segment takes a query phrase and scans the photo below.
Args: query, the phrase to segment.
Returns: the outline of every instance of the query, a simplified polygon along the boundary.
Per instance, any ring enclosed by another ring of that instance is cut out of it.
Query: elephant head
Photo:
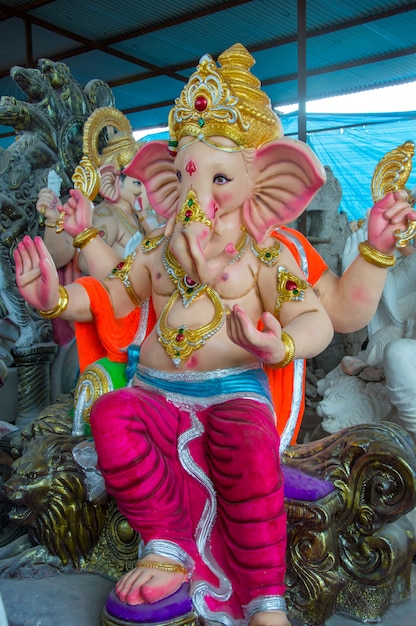
[[[138,177],[144,182],[151,204],[159,214],[168,220],[166,235],[172,235],[170,246],[183,267],[193,279],[209,283],[221,269],[228,254],[228,261],[236,253],[232,244],[219,251],[215,249],[215,237],[230,233],[237,233],[243,227],[260,245],[276,227],[293,221],[300,215],[325,181],[325,170],[310,149],[301,142],[286,138],[279,138],[256,149],[234,149],[235,144],[228,138],[216,137],[207,142],[185,137],[181,140],[175,158],[169,154],[166,143],[160,141],[150,142],[142,147],[125,171],[129,176]],[[216,257],[205,253],[210,244]]]
[[[100,179],[100,186],[99,191],[102,197],[109,202],[117,205],[121,208],[125,205],[130,205],[132,209],[139,213],[139,220],[146,232],[150,231],[158,226],[157,216],[149,201],[145,186],[136,176],[127,176],[124,170],[120,171],[113,163],[107,163],[98,168]]]
[[[255,60],[241,44],[236,44],[220,55],[217,65],[209,55],[204,55],[170,112],[168,121],[170,134],[169,153],[164,142],[155,142],[144,145],[124,172],[143,181],[154,209],[167,219],[166,235],[171,235],[169,247],[189,277],[200,282],[212,282],[235,255],[239,232],[243,227],[260,245],[277,226],[293,221],[298,217],[325,181],[325,170],[306,144],[283,137],[281,123],[271,106],[269,98],[260,88],[260,81],[249,71]]]

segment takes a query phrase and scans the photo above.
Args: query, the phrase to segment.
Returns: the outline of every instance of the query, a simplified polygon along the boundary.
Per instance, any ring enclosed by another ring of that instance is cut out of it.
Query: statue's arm
[[[311,358],[322,352],[329,344],[333,337],[333,326],[329,316],[318,296],[313,289],[307,282],[295,260],[288,250],[283,249],[279,261],[279,266],[276,273],[275,301],[272,308],[268,305],[268,313],[263,314],[263,322],[266,328],[272,318],[272,323],[279,322],[284,330],[293,340],[295,347],[295,353],[294,358],[306,359]],[[294,291],[290,291],[293,282],[297,282],[297,287]],[[273,360],[267,360],[266,364],[277,363]]]
[[[373,317],[377,309],[383,290],[387,273],[387,268],[381,268],[370,264],[360,256],[357,256],[341,277],[336,276],[331,270],[327,270],[316,283],[315,288],[332,322],[336,332],[345,333],[354,332],[366,326]]]
[[[77,189],[71,189],[68,201],[61,207],[65,213],[64,228],[73,241],[88,229],[95,228],[96,235],[83,240],[83,244],[79,248],[79,264],[81,271],[103,281],[106,276],[123,258],[111,248],[111,244],[117,237],[113,227],[104,229],[101,219],[102,215],[99,210],[96,218],[92,203]]]
[[[57,234],[54,227],[46,225],[43,239],[50,253],[57,268],[65,267],[73,258],[76,251],[72,244],[73,240],[68,234],[64,232]]]
[[[265,310],[261,318],[263,330],[259,331],[242,307],[235,305],[227,318],[227,332],[232,341],[261,360],[267,365],[273,366],[285,361],[292,350],[291,358],[311,358],[324,350],[333,338],[333,329],[331,321],[325,309],[312,288],[307,283],[298,265],[286,248],[279,257],[279,266],[260,270],[257,285],[258,291]],[[297,282],[297,293],[303,294],[299,297],[285,297],[296,292],[285,289],[288,282]]]
[[[102,280],[123,257],[123,247],[118,243],[119,233],[118,223],[116,219],[113,215],[105,215],[99,210],[93,212],[92,226],[100,232],[98,238],[107,245],[104,246],[100,245],[92,247],[94,255],[87,246],[80,249],[79,262],[79,267],[84,274],[88,274]]]

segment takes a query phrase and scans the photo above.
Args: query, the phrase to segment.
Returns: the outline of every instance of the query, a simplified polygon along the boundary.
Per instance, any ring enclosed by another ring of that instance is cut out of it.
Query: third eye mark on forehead
[[[193,173],[196,172],[197,168],[195,164],[191,159],[187,164],[185,169],[190,176],[192,176]]]

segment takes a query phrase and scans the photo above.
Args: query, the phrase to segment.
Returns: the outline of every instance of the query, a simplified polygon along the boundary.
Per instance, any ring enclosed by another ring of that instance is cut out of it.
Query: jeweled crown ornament
[[[268,97],[260,88],[261,82],[249,71],[256,61],[242,44],[235,44],[218,57],[219,68],[210,55],[203,55],[196,70],[192,75],[170,113],[169,118],[170,141],[169,150],[174,153],[181,138],[187,136],[192,136],[211,145],[216,145],[210,138],[217,136],[227,137],[237,144],[237,149],[258,148],[265,143],[282,136],[283,132],[279,118],[273,111]]]

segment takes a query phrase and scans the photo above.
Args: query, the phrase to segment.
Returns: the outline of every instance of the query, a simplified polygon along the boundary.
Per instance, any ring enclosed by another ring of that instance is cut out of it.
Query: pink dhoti
[[[194,373],[190,372],[170,373],[139,367],[135,386],[108,393],[96,402],[91,413],[91,425],[96,444],[100,469],[105,479],[107,491],[115,497],[120,511],[126,516],[131,526],[140,533],[149,552],[175,556],[175,547],[180,560],[193,568],[191,591],[195,609],[202,618],[228,624],[242,617],[246,610],[282,610],[283,604],[286,544],[286,525],[282,476],[279,464],[279,441],[265,373],[257,367],[239,368]]]

